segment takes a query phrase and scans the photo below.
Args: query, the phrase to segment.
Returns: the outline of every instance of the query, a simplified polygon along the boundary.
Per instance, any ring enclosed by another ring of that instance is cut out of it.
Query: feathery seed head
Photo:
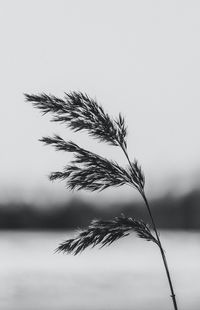
[[[94,247],[98,245],[104,246],[109,245],[115,241],[130,234],[131,231],[135,231],[139,237],[148,241],[152,241],[158,245],[157,241],[151,232],[148,225],[141,220],[136,220],[132,218],[123,216],[119,217],[116,217],[112,220],[102,221],[104,220],[93,220],[88,228],[80,232],[76,238],[67,240],[63,242],[56,250],[58,252],[68,253],[72,253],[75,255],[81,252],[90,246]]]
[[[45,114],[50,112],[53,116],[52,121],[64,123],[74,131],[86,130],[93,137],[106,142],[112,145],[119,146],[126,152],[127,144],[126,140],[127,130],[123,116],[120,113],[117,119],[112,119],[95,100],[80,92],[72,92],[65,95],[64,100],[51,95],[42,94],[38,95],[31,95],[25,94],[26,100],[31,103]],[[71,189],[84,189],[93,191],[102,190],[112,186],[120,186],[126,184],[130,185],[142,192],[144,185],[144,175],[136,160],[134,163],[129,162],[130,166],[124,169],[116,163],[84,149],[71,141],[67,142],[57,135],[52,137],[44,137],[39,140],[48,145],[53,145],[55,149],[74,153],[75,158],[70,165],[65,167],[63,172],[53,172],[50,176],[50,180],[54,180],[59,179],[67,181],[67,187]]]
[[[67,142],[58,135],[54,135],[53,137],[43,137],[40,141],[44,142],[47,145],[53,145],[56,150],[60,150],[74,153],[74,159],[71,163],[73,164],[65,167],[63,172],[53,172],[50,176],[50,180],[54,180],[58,179],[62,180],[66,180],[67,186],[70,189],[75,189],[80,190],[82,189],[94,191],[101,191],[109,187],[115,186],[120,186],[126,184],[133,186],[138,189],[140,188],[141,184],[140,176],[141,176],[140,170],[137,164],[134,162],[132,169],[128,168],[124,168],[120,166],[115,162],[102,157],[96,154],[86,150],[78,146],[78,145],[71,141]]]
[[[80,92],[72,92],[68,94],[66,92],[64,100],[58,98],[52,95],[41,94],[39,95],[31,95],[25,94],[26,100],[45,113],[49,113],[53,114],[52,121],[64,123],[70,128],[76,132],[77,131],[85,130],[92,136],[100,141],[104,141],[110,144],[115,146],[122,145],[126,148],[126,138],[127,132],[125,124],[124,119],[121,115],[115,120],[112,119],[95,100],[84,94]]]

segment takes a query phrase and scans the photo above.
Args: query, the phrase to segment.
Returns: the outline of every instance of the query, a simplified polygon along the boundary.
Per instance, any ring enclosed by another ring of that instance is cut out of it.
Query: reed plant
[[[166,257],[151,209],[145,193],[145,176],[137,160],[131,161],[128,154],[127,147],[127,129],[124,118],[121,114],[116,118],[110,117],[98,103],[87,95],[80,92],[65,93],[64,99],[57,98],[56,96],[48,95],[44,93],[36,95],[32,94],[25,94],[26,101],[31,103],[44,114],[50,113],[52,116],[52,121],[62,123],[76,132],[81,131],[85,131],[92,137],[98,140],[120,148],[124,154],[128,162],[126,167],[123,167],[116,162],[105,158],[83,148],[71,141],[66,141],[58,135],[50,137],[44,137],[40,139],[44,144],[54,146],[56,150],[70,152],[74,153],[74,159],[60,171],[53,172],[49,175],[50,180],[64,180],[68,189],[96,191],[101,191],[111,187],[118,187],[124,185],[128,185],[138,191],[143,199],[151,221],[151,226],[143,221],[122,215],[111,220],[93,220],[87,229],[81,231],[73,238],[65,241],[59,245],[56,251],[66,253],[78,254],[90,246],[93,247],[98,245],[103,247],[111,244],[120,238],[127,236],[132,231],[136,232],[137,236],[148,241],[151,241],[158,246],[165,269],[168,281],[174,309],[178,310],[176,299]]]

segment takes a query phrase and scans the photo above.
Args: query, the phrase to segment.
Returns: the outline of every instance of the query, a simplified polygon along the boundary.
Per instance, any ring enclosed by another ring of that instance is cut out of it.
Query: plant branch
[[[59,246],[56,250],[58,252],[68,253],[72,253],[75,255],[81,252],[90,246],[94,247],[101,244],[101,247],[108,245],[121,238],[129,235],[131,231],[135,231],[139,237],[148,241],[151,241],[155,243],[159,246],[156,238],[152,234],[148,225],[141,220],[137,220],[132,218],[121,215],[121,217],[116,217],[112,220],[105,220],[107,221],[99,220],[93,220],[88,228],[80,232],[74,239],[70,239],[63,242]]]
[[[71,92],[65,94],[64,100],[52,95],[48,95],[44,93],[36,95],[25,94],[26,101],[32,103],[34,107],[35,107],[42,111],[44,114],[49,113],[53,116],[52,121],[66,124],[70,128],[75,132],[80,131],[87,131],[89,135],[101,141],[107,142],[111,145],[118,146],[119,142],[126,147],[126,141],[127,131],[124,118],[119,114],[118,118],[114,119],[109,116],[104,110],[101,105],[98,104],[95,99],[90,98],[87,94],[83,94],[82,92]]]
[[[128,171],[131,169],[124,168],[120,166],[115,162],[107,159],[94,153],[80,147],[75,143],[70,141],[66,141],[56,134],[52,137],[44,137],[39,140],[47,145],[50,145],[54,146],[56,150],[60,150],[73,153],[75,158],[71,163],[73,164],[65,166],[64,171],[57,171],[50,174],[50,180],[66,180],[66,184],[68,188],[80,190],[83,189],[94,191],[101,191],[109,187],[114,186],[119,186],[127,184],[138,189],[139,187],[137,172],[133,175],[132,171]],[[138,168],[137,164],[136,166],[137,170]]]

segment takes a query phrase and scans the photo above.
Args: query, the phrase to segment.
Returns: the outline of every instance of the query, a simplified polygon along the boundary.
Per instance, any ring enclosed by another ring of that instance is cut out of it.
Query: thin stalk
[[[174,310],[178,310],[178,308],[175,295],[173,286],[169,270],[166,257],[157,229],[154,218],[153,217],[148,201],[146,197],[143,189],[138,189],[144,201],[148,211],[153,227],[159,247],[164,265],[168,281],[170,289],[172,301],[173,301]],[[127,152],[125,148],[124,147],[120,145],[129,163],[130,167],[132,167],[132,165]]]
[[[153,228],[155,232],[161,254],[163,261],[166,273],[168,280],[171,293],[171,297],[173,302],[174,308],[176,310],[178,310],[177,302],[176,301],[176,297],[175,295],[173,286],[169,270],[168,266],[167,261],[163,247],[161,242],[159,236],[154,219],[152,215],[152,213],[147,199],[144,192],[143,191],[142,196],[143,198],[145,203],[148,210],[148,212],[152,222]]]

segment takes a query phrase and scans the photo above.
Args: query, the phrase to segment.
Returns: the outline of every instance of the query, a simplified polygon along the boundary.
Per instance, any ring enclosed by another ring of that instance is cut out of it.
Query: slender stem
[[[141,188],[139,189],[138,189],[144,201],[148,211],[156,236],[161,254],[165,269],[169,285],[171,293],[171,297],[173,302],[174,310],[178,310],[178,308],[172,282],[168,266],[167,261],[163,247],[159,236],[155,222],[149,205],[148,201],[142,188]],[[130,160],[126,149],[121,145],[120,145],[128,161],[131,168],[133,169],[133,167]]]
[[[144,192],[143,191],[142,196],[143,198],[147,208],[153,225],[153,229],[154,229],[159,246],[160,250],[164,265],[166,273],[168,280],[171,293],[171,297],[173,302],[174,308],[176,310],[178,310],[177,302],[176,301],[176,297],[174,291],[172,282],[168,266],[167,261],[163,247],[161,242],[159,236],[154,219],[152,215],[152,213],[148,202]]]

